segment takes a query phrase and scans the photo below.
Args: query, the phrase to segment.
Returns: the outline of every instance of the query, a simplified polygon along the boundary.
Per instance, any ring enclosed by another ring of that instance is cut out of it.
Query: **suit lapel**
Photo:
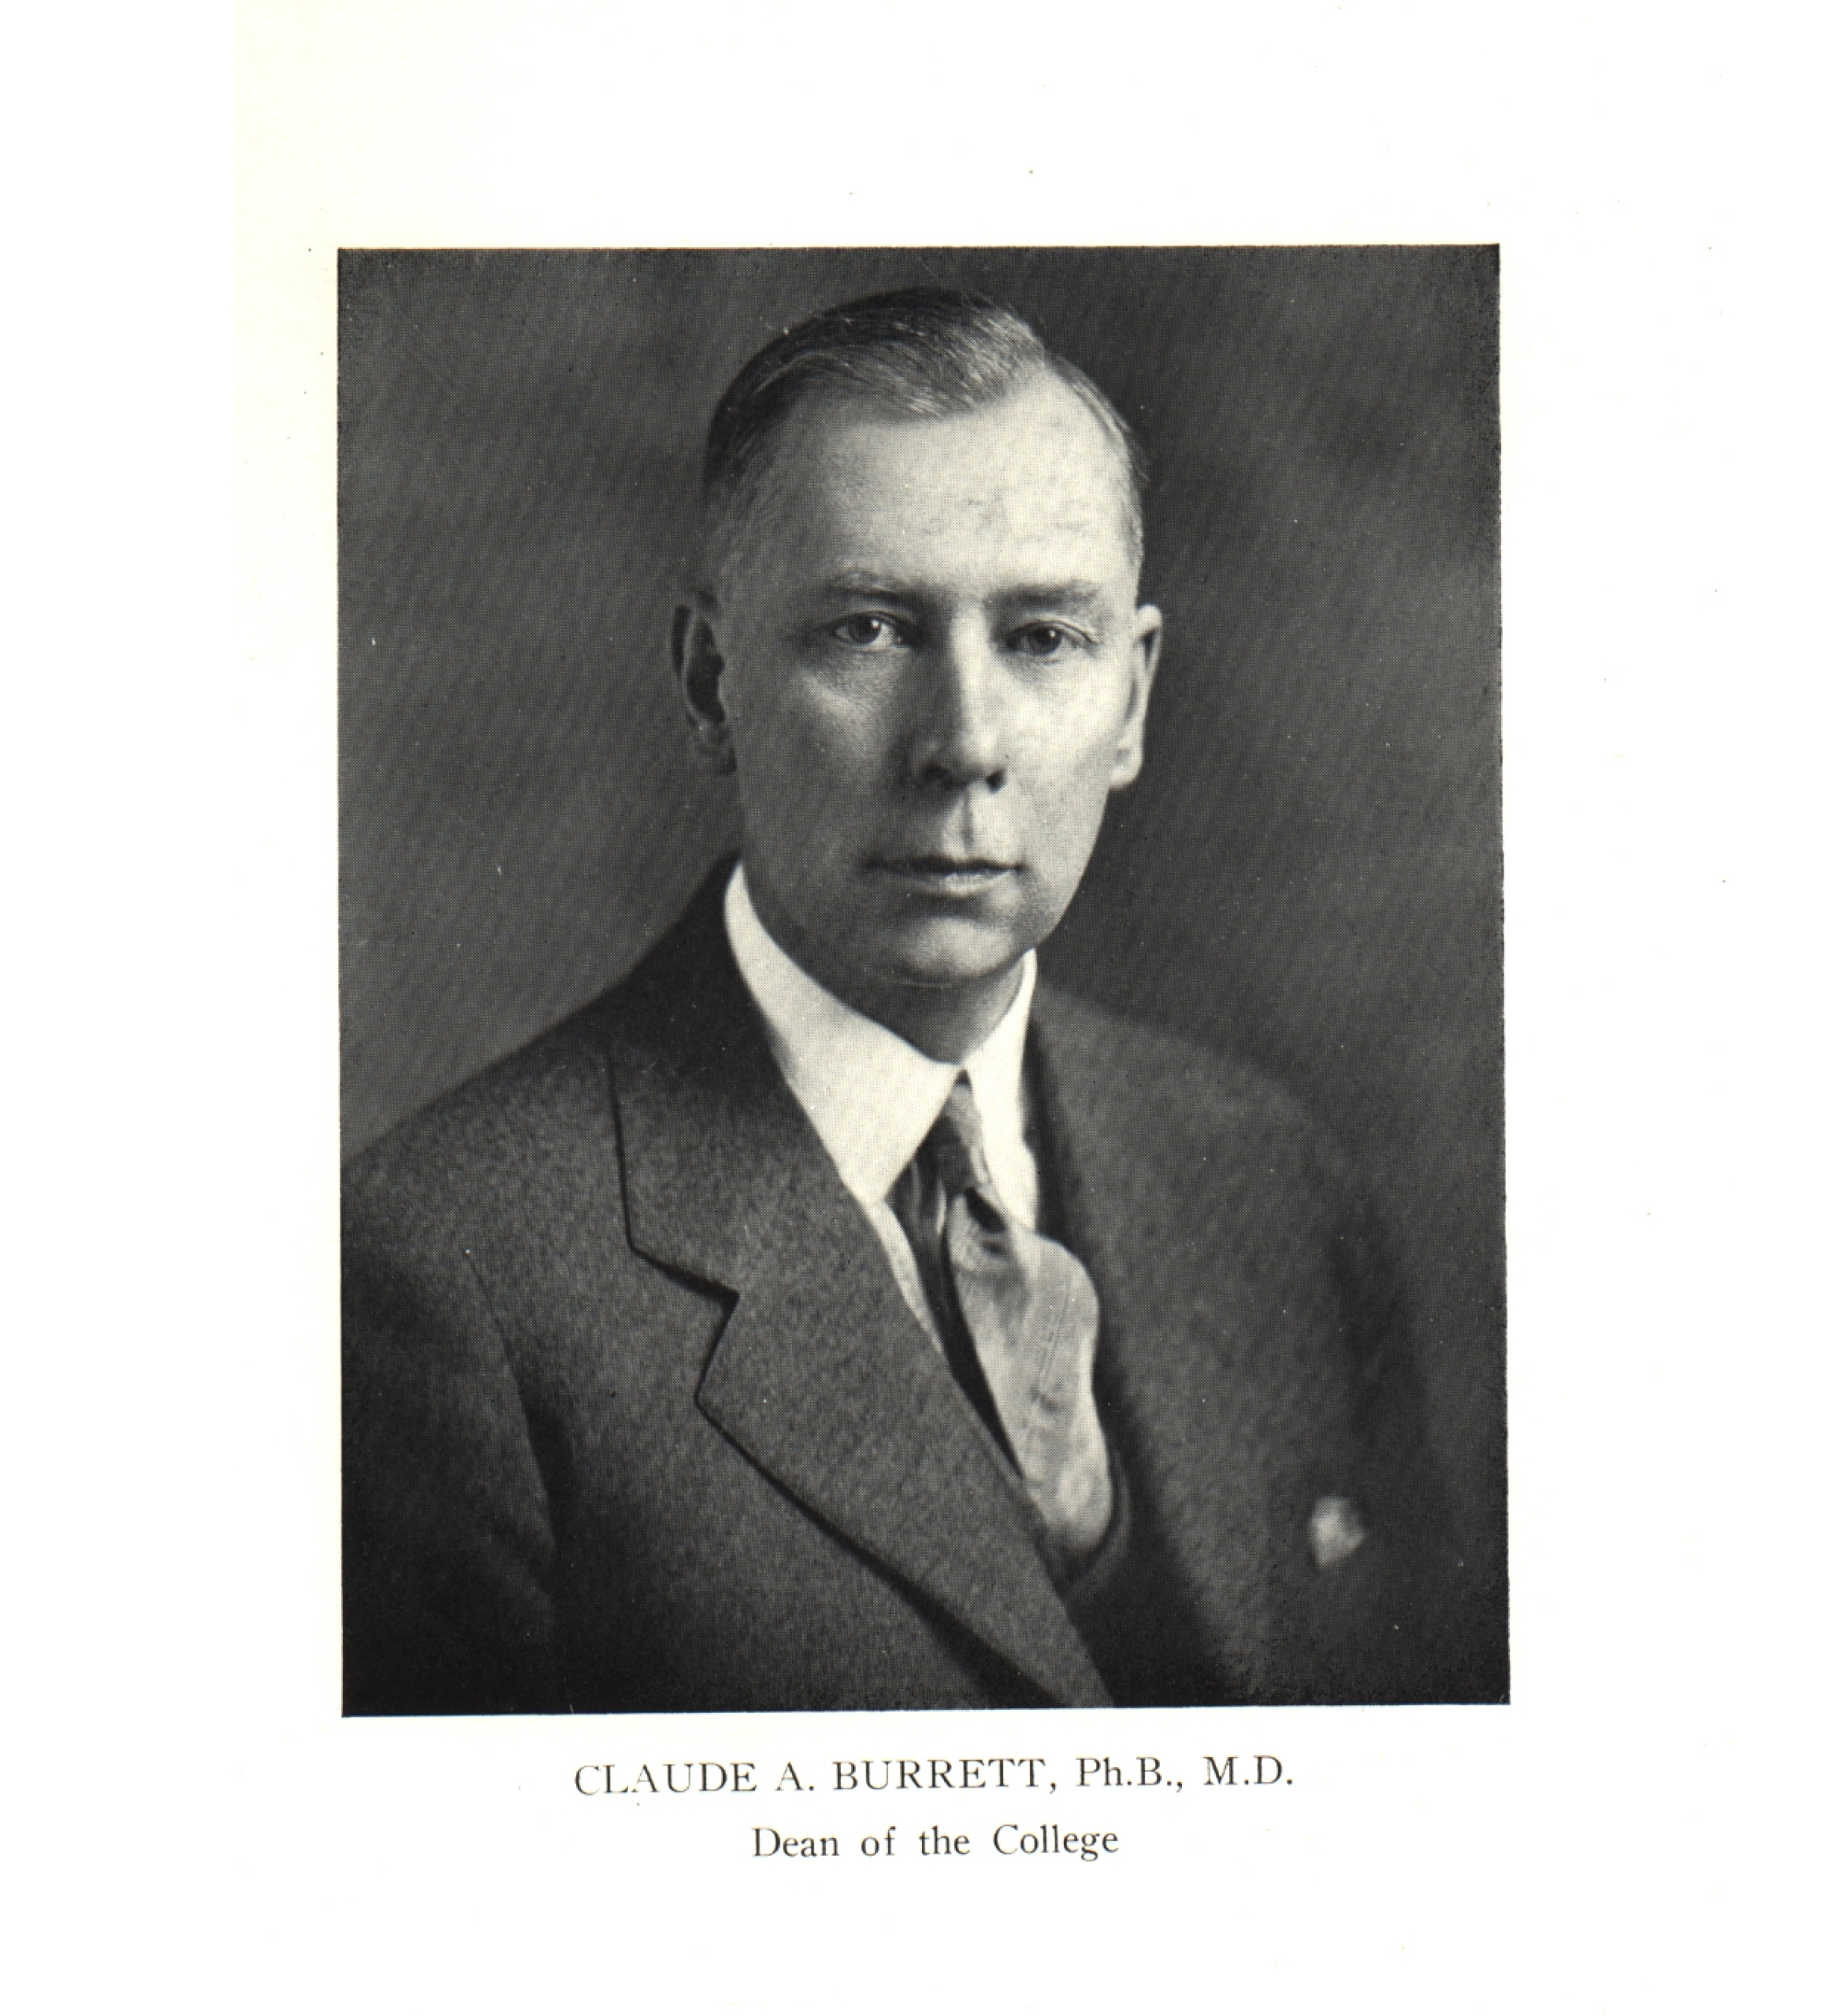
[[[1066,1241],[1090,1268],[1104,1315],[1096,1389],[1103,1420],[1129,1473],[1138,1527],[1142,1518],[1178,1587],[1218,1685],[1245,1697],[1260,1690],[1267,1634],[1266,1485],[1251,1321],[1231,1254],[1193,1251],[1184,1241],[1183,1173],[1164,1167],[1148,1114],[1134,1110],[1117,1054],[1048,989],[1040,989],[1033,1031],[1033,1064],[1041,1138],[1050,1153]]]
[[[736,1298],[697,1390],[700,1409],[753,1462],[826,1526],[925,1596],[1061,1704],[1106,1705],[1109,1696],[1040,1560],[1020,1505],[963,1397],[902,1300],[882,1249],[781,1078],[723,937],[716,882],[707,888],[685,923],[624,991],[636,1010],[609,1040],[631,1244],[648,1257]]]

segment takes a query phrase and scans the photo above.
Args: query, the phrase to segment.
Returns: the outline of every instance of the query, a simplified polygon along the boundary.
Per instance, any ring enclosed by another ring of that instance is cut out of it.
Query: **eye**
[[[871,612],[857,612],[831,626],[829,636],[857,651],[885,652],[896,648],[904,640],[897,622],[886,616]]]
[[[1022,655],[1038,658],[1046,658],[1061,654],[1073,648],[1081,640],[1060,624],[1033,623],[1013,633],[1011,645]]]

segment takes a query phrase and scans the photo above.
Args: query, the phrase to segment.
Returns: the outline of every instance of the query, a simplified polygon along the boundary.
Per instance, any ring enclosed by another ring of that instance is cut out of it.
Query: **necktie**
[[[1102,1540],[1113,1509],[1108,1458],[1092,1389],[1100,1315],[1093,1282],[1080,1261],[1060,1244],[1011,1220],[989,1177],[971,1084],[963,1074],[954,1085],[941,1114],[892,1192],[892,1204],[915,1253],[950,1366],[1015,1466],[1065,1573],[1072,1574]]]

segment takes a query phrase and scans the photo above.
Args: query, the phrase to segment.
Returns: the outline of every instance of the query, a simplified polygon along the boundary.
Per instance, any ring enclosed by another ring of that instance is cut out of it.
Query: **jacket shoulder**
[[[599,996],[529,1042],[402,1121],[349,1163],[344,1182],[349,1203],[409,1190],[457,1197],[502,1188],[510,1205],[540,1171],[548,1187],[569,1180],[573,1167],[590,1157],[599,1172],[615,1148],[616,1126],[609,1059],[615,1047],[644,1067],[675,1072],[712,1043],[732,1040],[716,899],[722,874],[714,875],[677,924],[628,973]]]
[[[351,1161],[345,1172],[345,1192],[354,1202],[411,1188],[450,1192],[491,1180],[496,1170],[515,1183],[522,1169],[570,1158],[585,1137],[612,1139],[613,1127],[603,1054],[608,1030],[619,1017],[619,986],[403,1120]]]
[[[1109,1011],[1056,987],[1040,987],[1035,1011],[1053,1068],[1065,1097],[1102,1105],[1117,1114],[1132,1134],[1150,1143],[1164,1143],[1175,1155],[1232,1140],[1293,1146],[1318,1158],[1338,1159],[1324,1131],[1295,1096],[1262,1071],[1182,1035]]]

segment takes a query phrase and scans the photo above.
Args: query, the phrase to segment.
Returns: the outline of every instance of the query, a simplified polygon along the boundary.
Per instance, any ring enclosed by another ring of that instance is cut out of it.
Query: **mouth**
[[[877,874],[919,893],[951,897],[972,897],[992,890],[1018,873],[1020,865],[987,857],[923,854],[915,855],[875,859],[870,865]]]

